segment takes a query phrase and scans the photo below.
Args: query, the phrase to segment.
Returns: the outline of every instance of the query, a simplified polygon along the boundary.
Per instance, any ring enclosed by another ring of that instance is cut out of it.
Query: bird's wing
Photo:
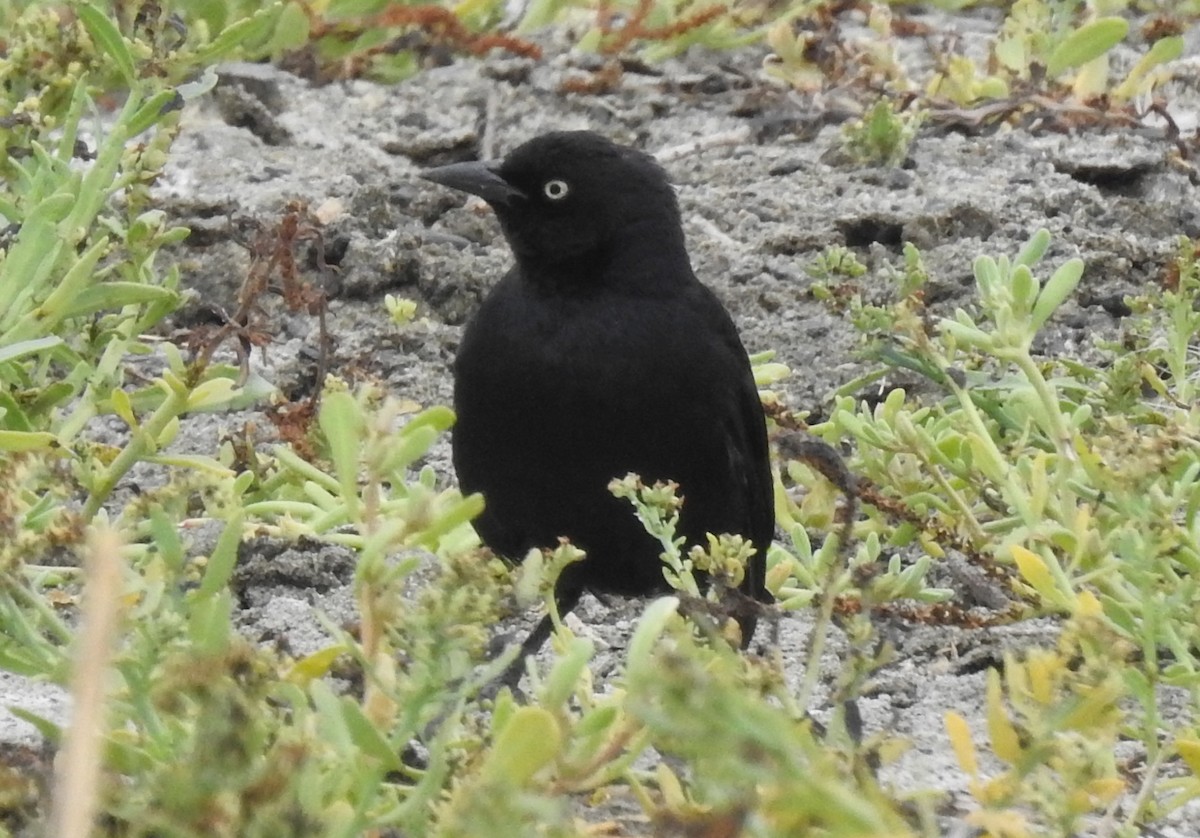
[[[744,531],[753,543],[757,551],[747,568],[746,592],[756,599],[767,600],[765,579],[767,551],[774,537],[775,526],[773,481],[765,416],[748,356],[731,316],[710,289],[701,285],[704,289],[704,304],[715,332],[719,334],[729,358],[740,367],[736,379],[735,406],[727,419],[726,444],[732,472],[741,477],[746,502]]]
[[[747,570],[747,592],[756,599],[765,600],[766,553],[773,539],[775,526],[774,515],[773,481],[770,463],[765,416],[748,361],[738,397],[738,423],[737,436],[730,439],[731,456],[742,459],[737,472],[742,475],[747,502],[749,536],[757,551]]]

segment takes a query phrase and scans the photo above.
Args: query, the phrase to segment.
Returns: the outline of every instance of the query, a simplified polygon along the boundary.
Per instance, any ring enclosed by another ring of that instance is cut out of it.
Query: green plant
[[[844,278],[853,279],[861,276],[867,272],[867,267],[860,262],[851,250],[842,246],[832,246],[827,248],[820,254],[812,265],[807,268],[807,273],[815,279],[820,280],[827,280],[837,278]]]
[[[30,539],[60,539],[64,528],[86,526],[103,507],[121,478],[138,461],[206,467],[207,461],[163,458],[160,453],[177,431],[179,418],[188,412],[226,406],[255,393],[237,389],[230,370],[215,367],[194,380],[177,355],[167,351],[167,368],[150,387],[133,390],[125,359],[155,351],[142,335],[181,304],[177,271],[155,266],[160,249],[185,237],[187,230],[169,227],[163,212],[147,208],[146,187],[163,167],[177,121],[176,99],[204,91],[204,83],[179,88],[141,70],[133,46],[98,8],[81,4],[76,21],[53,30],[59,38],[40,47],[50,55],[80,55],[78,62],[39,61],[44,73],[24,74],[21,61],[34,59],[27,46],[47,32],[47,11],[33,7],[16,20],[12,36],[16,60],[4,65],[13,80],[6,109],[29,119],[12,119],[0,161],[7,175],[0,212],[17,231],[5,244],[0,259],[0,291],[8,302],[0,319],[0,450],[23,457],[5,464],[27,477],[3,524],[30,549]],[[95,106],[97,81],[126,86],[126,98],[92,151],[79,140],[80,122]],[[117,414],[129,427],[128,441],[116,450],[95,445],[85,431],[91,419],[101,414]],[[215,42],[188,52],[191,61],[209,60],[233,49],[250,28],[241,24]],[[79,513],[70,512],[60,496],[78,486],[87,494]],[[66,69],[64,77],[49,76],[46,66]],[[79,155],[89,159],[86,167],[72,165]]]
[[[784,612],[816,610],[804,680],[789,690],[780,660],[736,654],[718,621],[745,558],[745,545],[724,538],[684,555],[672,535],[672,493],[627,483],[624,490],[664,547],[664,572],[680,593],[654,601],[638,625],[623,674],[595,693],[592,643],[559,625],[551,664],[530,667],[527,706],[503,690],[492,702],[480,690],[510,659],[484,660],[489,626],[516,604],[549,598],[555,574],[578,553],[568,546],[529,558],[516,574],[478,549],[468,521],[480,508],[416,465],[453,419],[443,407],[420,411],[373,388],[329,380],[314,424],[301,415],[293,442],[257,450],[247,433],[219,451],[183,457],[169,447],[189,413],[254,403],[271,387],[228,366],[190,364],[174,346],[146,336],[182,299],[175,270],[161,267],[162,248],[178,238],[148,192],[175,135],[175,103],[213,84],[207,65],[224,55],[279,56],[309,46],[332,67],[389,77],[413,71],[414,55],[388,52],[402,35],[458,20],[472,44],[495,23],[498,5],[484,2],[388,18],[382,34],[366,31],[386,4],[348,1],[313,34],[306,4],[277,4],[253,13],[232,2],[187,3],[181,29],[169,4],[47,6],[0,2],[4,33],[0,215],[0,484],[0,667],[25,677],[72,685],[78,719],[96,720],[101,750],[63,748],[64,771],[99,788],[100,833],[193,835],[588,834],[569,801],[626,795],[659,832],[770,835],[938,834],[928,798],[899,794],[876,781],[873,766],[889,752],[886,736],[859,740],[847,710],[893,653],[876,628],[879,615],[925,622],[956,619],[954,594],[928,580],[935,563],[951,548],[988,570],[1014,601],[997,619],[1052,614],[1064,621],[1057,647],[1011,654],[986,687],[986,745],[1001,767],[988,777],[965,719],[946,721],[979,808],[970,819],[991,834],[1072,833],[1094,814],[1127,832],[1200,798],[1200,735],[1192,724],[1165,725],[1164,687],[1197,704],[1199,435],[1195,413],[1200,284],[1196,242],[1181,242],[1162,289],[1129,301],[1134,314],[1101,365],[1038,357],[1033,340],[1081,278],[1077,260],[1041,272],[1048,237],[1040,232],[1016,258],[979,257],[975,305],[944,319],[924,308],[926,268],[914,247],[890,276],[876,277],[843,248],[816,260],[814,292],[867,333],[878,369],[848,385],[813,435],[832,444],[854,443],[849,481],[820,448],[783,436],[777,500],[785,541],[770,548],[769,584]],[[302,658],[240,637],[231,582],[247,538],[319,540],[354,554],[355,626],[326,624],[327,645]],[[1059,17],[1006,32],[1011,66],[971,70],[987,96],[1028,84],[1068,85],[1096,75],[1118,27],[1085,23],[1064,3]],[[694,41],[720,45],[742,37],[742,18],[697,18],[704,8],[630,6],[638,25],[553,3],[531,7],[548,20],[583,16],[599,49],[662,55]],[[36,830],[46,810],[23,769],[0,766],[5,822]],[[895,389],[871,407],[844,396],[897,368],[929,379],[922,397]],[[860,54],[865,77],[900,88],[887,38]],[[1176,48],[1167,37],[1115,89],[1128,96],[1153,85],[1153,66]],[[833,712],[820,736],[807,714],[825,673]],[[134,497],[117,490],[135,466],[150,467],[163,480]],[[848,653],[834,674],[819,667],[834,626],[846,636]],[[754,358],[758,385],[775,386],[787,371],[765,355]],[[56,744],[67,733],[46,719],[20,713]],[[116,441],[93,434],[102,415],[124,423]],[[74,550],[85,568],[50,566],[42,558]],[[1129,773],[1115,751],[1121,739],[1146,769]],[[768,390],[780,425],[804,427]],[[710,572],[721,582],[701,598],[694,570]],[[808,40],[794,52],[821,75],[830,68],[811,59]],[[79,141],[89,120],[101,126],[91,147]],[[879,112],[886,150],[900,137]],[[412,306],[391,300],[390,315],[406,322]],[[674,760],[643,769],[650,748]],[[127,98],[110,114],[102,103],[113,90]],[[81,594],[86,631],[78,631],[73,604]],[[119,622],[91,621],[96,602]],[[84,804],[61,788],[59,807]],[[879,303],[890,278],[895,300]]]
[[[960,105],[969,105],[983,99],[1003,99],[1022,90],[1059,86],[1081,100],[1106,94],[1113,103],[1122,104],[1152,89],[1156,81],[1151,70],[1182,55],[1183,39],[1173,35],[1157,39],[1121,81],[1110,78],[1109,52],[1128,36],[1129,24],[1124,18],[1097,13],[1090,4],[1067,0],[1018,0],[1012,7],[990,51],[994,68],[985,71],[962,56],[952,56],[928,84],[927,95],[947,98]]]
[[[1121,734],[1119,702],[1129,694],[1121,674],[1129,648],[1103,621],[1097,599],[1084,595],[1084,607],[1066,624],[1056,650],[1031,650],[1020,655],[1006,655],[1003,670],[988,671],[986,718],[991,751],[1006,767],[996,776],[984,779],[966,721],[956,714],[947,713],[946,724],[962,768],[972,777],[970,791],[982,807],[968,817],[969,822],[996,835],[1029,835],[1040,829],[1063,835],[1078,833],[1092,812],[1110,810],[1127,787],[1114,756]]]
[[[506,599],[507,570],[474,555],[474,536],[465,522],[479,510],[479,500],[433,488],[431,471],[414,481],[406,475],[450,418],[445,409],[426,412],[395,433],[398,405],[367,390],[357,396],[335,391],[327,395],[320,419],[334,475],[330,477],[281,448],[254,473],[215,472],[203,489],[208,515],[226,522],[208,555],[196,556],[177,528],[198,487],[180,480],[127,508],[120,527],[127,567],[119,574],[122,630],[111,635],[113,685],[104,700],[106,745],[103,765],[91,768],[103,778],[102,807],[114,824],[136,833],[247,835],[359,835],[377,824],[423,824],[455,767],[450,745],[473,733],[463,708],[498,666],[472,671],[487,641],[485,627]],[[301,533],[353,545],[359,555],[354,582],[362,620],[357,635],[329,625],[330,645],[299,661],[249,643],[234,627],[234,601],[230,583],[245,535],[269,533],[273,521],[293,537]],[[8,671],[64,682],[70,669],[70,626],[46,604],[46,594],[62,584],[61,573],[9,564],[0,589],[0,621],[6,628],[0,662]],[[416,554],[398,562],[388,558],[402,545],[424,545],[438,557],[439,572],[413,598],[407,579],[421,562]],[[347,660],[366,675],[361,699],[335,694],[322,678]],[[437,747],[433,763],[419,770],[403,763],[401,754],[418,739]],[[18,710],[55,742],[63,734],[54,724]],[[398,673],[397,654],[408,664]]]
[[[858,163],[886,166],[899,166],[905,159],[924,115],[918,111],[897,111],[892,103],[880,98],[866,113],[862,119],[849,123],[843,127],[843,146]]]
[[[1099,681],[1065,676],[1062,668],[1075,652],[1012,663],[1005,673],[1013,680],[1028,666],[1028,679],[1067,678],[1062,686],[1073,698],[1049,698],[1048,686],[1037,688],[1033,705],[1015,679],[1008,700],[1031,727],[1019,736],[1008,732],[998,691],[989,698],[993,750],[1012,770],[981,790],[981,800],[1004,811],[1001,821],[978,820],[990,828],[1011,820],[1020,806],[1033,807],[1035,819],[1065,833],[1084,812],[1106,807],[1114,791],[1111,761],[1096,763],[1096,752],[1069,745],[1087,723],[1086,741],[1113,742],[1115,724],[1137,739],[1156,767],[1173,754],[1194,755],[1194,732],[1181,730],[1176,741],[1160,741],[1161,686],[1183,688],[1195,702],[1200,696],[1195,572],[1200,558],[1191,535],[1198,522],[1200,454],[1192,398],[1198,360],[1190,348],[1200,290],[1194,243],[1184,242],[1170,271],[1171,287],[1134,302],[1140,313],[1106,366],[1040,359],[1032,352],[1033,338],[1077,285],[1084,266],[1070,259],[1041,282],[1033,272],[1050,240],[1043,230],[1014,259],[980,256],[976,261],[977,305],[946,318],[930,318],[910,282],[903,298],[887,306],[855,305],[857,322],[870,329],[871,355],[885,366],[922,374],[943,396],[919,404],[897,389],[872,409],[842,397],[828,420],[811,431],[829,440],[852,438],[859,444],[852,466],[876,487],[859,530],[878,534],[890,545],[917,542],[935,556],[949,543],[994,572],[1007,572],[1027,614],[1056,613],[1068,616],[1067,637],[1077,630],[1110,640],[1095,644],[1079,639]],[[1172,808],[1197,788],[1193,779],[1168,785],[1151,775],[1125,819],[1131,824],[1154,820],[1169,791]],[[1133,698],[1117,713],[1071,717],[1062,707],[1108,705],[1119,695]],[[1046,796],[1048,769],[1068,792]],[[954,721],[953,734],[963,748],[965,729]],[[873,372],[846,387],[857,388],[878,375]],[[1157,395],[1147,401],[1142,391],[1146,382]]]
[[[1042,114],[1069,125],[1077,121],[1140,117],[1130,103],[1162,84],[1165,65],[1181,56],[1184,44],[1175,16],[1195,15],[1195,10],[1171,10],[1158,27],[1144,31],[1149,44],[1124,76],[1114,78],[1109,61],[1114,48],[1131,39],[1127,3],[1097,3],[1084,0],[1019,0],[1008,7],[1001,28],[990,40],[984,61],[955,46],[945,52],[933,50],[934,71],[913,79],[897,57],[904,38],[917,34],[929,35],[928,25],[902,18],[904,3],[870,5],[867,35],[850,34],[840,24],[848,9],[830,2],[800,3],[764,25],[764,37],[773,52],[763,66],[768,75],[789,86],[808,93],[832,89],[855,95],[866,114],[882,94],[902,102],[915,97],[917,109],[942,123],[976,125],[981,121],[1015,120],[1031,114]],[[939,5],[955,9],[976,5],[970,1],[949,0]],[[882,125],[882,112],[862,118],[862,123]],[[879,148],[858,151],[869,160],[879,159]]]

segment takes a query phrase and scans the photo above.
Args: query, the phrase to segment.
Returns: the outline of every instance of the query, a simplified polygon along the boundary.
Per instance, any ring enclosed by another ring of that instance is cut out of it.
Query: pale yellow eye
[[[553,201],[563,200],[569,193],[570,189],[567,183],[560,179],[554,179],[545,183],[543,187],[543,192],[546,197]]]

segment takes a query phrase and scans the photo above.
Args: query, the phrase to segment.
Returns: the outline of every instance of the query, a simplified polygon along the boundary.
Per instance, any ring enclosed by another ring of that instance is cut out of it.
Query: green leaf
[[[538,707],[526,706],[517,709],[497,736],[494,746],[481,771],[487,781],[522,786],[528,783],[535,773],[554,759],[561,747],[562,734],[554,717],[549,711]]]
[[[1080,258],[1073,258],[1059,267],[1047,282],[1039,295],[1033,308],[1031,317],[1032,325],[1035,330],[1040,329],[1059,306],[1074,292],[1082,276],[1084,264]]]
[[[485,503],[482,494],[474,494],[463,498],[446,509],[418,533],[416,543],[436,552],[442,537],[477,517],[484,511]]]
[[[179,573],[183,568],[185,557],[183,543],[179,535],[177,523],[170,518],[161,505],[156,505],[151,508],[149,515],[149,531],[163,561],[172,572]]]
[[[305,685],[317,679],[325,677],[338,659],[348,652],[346,647],[340,644],[325,647],[298,660],[287,673],[288,680]]]
[[[994,668],[987,671],[986,694],[986,720],[993,751],[996,757],[1009,765],[1015,765],[1020,761],[1022,754],[1020,737],[1004,706],[1000,672]]]
[[[1152,69],[1162,64],[1178,59],[1183,54],[1184,42],[1182,35],[1159,39],[1130,71],[1126,78],[1112,93],[1114,100],[1126,101],[1138,95],[1146,77]]]
[[[1039,285],[1037,280],[1027,266],[1018,263],[1014,268],[1011,278],[1011,291],[1014,314],[1020,315],[1030,311],[1038,295]]]
[[[400,761],[396,751],[385,737],[365,715],[360,706],[348,697],[343,697],[340,702],[345,726],[358,750],[379,760],[389,769],[396,769],[400,767]]]
[[[180,429],[180,421],[178,416],[170,417],[154,439],[155,450],[160,450],[170,445],[177,436]]]
[[[189,616],[188,637],[203,655],[220,655],[228,648],[232,631],[232,614],[233,606],[232,595],[229,590],[223,590],[215,596],[196,600]]]
[[[939,330],[951,336],[961,343],[970,346],[986,349],[992,345],[993,341],[990,335],[977,328],[966,326],[956,321],[946,319],[942,319],[938,325]]]
[[[227,478],[233,476],[234,472],[229,468],[213,457],[202,455],[165,454],[146,457],[147,462],[174,468],[189,469],[221,478]]]
[[[439,436],[439,432],[435,429],[425,426],[415,428],[405,427],[393,446],[388,451],[386,458],[378,465],[383,473],[389,473],[406,468],[418,458],[426,453]]]
[[[57,381],[48,384],[44,384],[32,401],[25,405],[25,413],[31,420],[45,417],[58,406],[74,396],[77,391],[77,385],[69,381]],[[65,346],[59,346],[56,354],[65,354],[73,356]],[[62,361],[60,357],[55,361]]]
[[[229,404],[239,393],[236,382],[227,378],[214,378],[205,381],[196,386],[187,396],[187,411],[198,411],[209,410]]]
[[[1003,273],[1000,267],[992,257],[985,255],[981,255],[974,261],[973,270],[980,296],[986,301],[994,299],[995,294],[1003,279]]]
[[[524,14],[516,29],[519,34],[526,34],[547,26],[557,18],[566,4],[561,0],[532,0],[526,5]]]
[[[204,598],[212,597],[226,589],[238,557],[238,548],[241,541],[243,516],[240,510],[230,515],[213,551],[209,557],[206,569],[198,591],[198,596]]]
[[[1047,61],[1046,70],[1048,78],[1055,78],[1068,69],[1082,65],[1106,53],[1125,38],[1128,32],[1128,22],[1121,17],[1105,17],[1090,22],[1068,35],[1055,49]]]
[[[132,429],[136,430],[138,427],[138,421],[127,393],[124,390],[118,389],[112,392],[111,401],[115,413]]]
[[[413,429],[424,427],[431,427],[440,432],[447,430],[454,424],[455,416],[453,410],[448,407],[439,405],[424,410],[410,421],[404,428],[402,432],[407,432]]]
[[[302,49],[310,40],[310,24],[308,15],[299,3],[292,2],[285,5],[271,34],[271,39],[265,51],[272,55],[278,55],[288,51]]]
[[[1033,235],[1015,258],[1015,265],[1022,265],[1031,268],[1041,260],[1051,241],[1051,236],[1048,230],[1040,227]]]
[[[628,645],[628,659],[631,670],[637,664],[647,665],[651,654],[667,624],[677,612],[681,601],[675,596],[664,596],[654,601],[646,608]]]
[[[60,725],[48,719],[19,706],[10,705],[6,708],[14,716],[33,726],[50,744],[60,744],[62,737],[62,729]]]
[[[36,353],[46,349],[55,347],[63,343],[62,337],[54,336],[45,337],[21,341],[8,346],[0,347],[0,364],[9,362],[25,355]]]
[[[97,263],[108,250],[108,238],[102,235],[92,246],[78,256],[54,289],[36,309],[24,312],[20,320],[1,337],[0,341],[25,339],[29,335],[51,331],[61,323],[64,311],[72,302],[93,280]]]
[[[1024,40],[1016,37],[998,40],[992,49],[996,58],[1001,65],[1012,72],[1019,73],[1025,70],[1029,62]]]
[[[127,85],[132,88],[137,80],[133,57],[124,38],[106,14],[90,5],[81,5],[76,7],[76,12],[92,39],[100,49],[112,58]]]
[[[182,97],[173,89],[160,90],[139,107],[124,126],[126,136],[133,137],[148,129],[155,124],[167,114],[175,110],[182,104]]]
[[[571,642],[567,650],[557,661],[545,680],[538,700],[541,705],[551,708],[565,706],[578,685],[583,672],[594,653],[594,644],[587,639],[575,637]]]
[[[332,745],[339,751],[346,752],[351,751],[353,738],[348,728],[339,697],[333,693],[329,686],[323,680],[315,680],[309,686],[309,694],[317,713],[317,728],[321,740]]]
[[[192,60],[196,66],[210,65],[226,57],[242,44],[262,38],[272,31],[281,10],[282,4],[277,2],[256,12],[250,17],[239,20],[225,29],[211,42],[196,53]]]
[[[9,389],[0,390],[0,429],[12,431],[29,432],[35,430],[28,414],[14,398]]]
[[[594,708],[581,718],[575,727],[574,733],[577,738],[583,739],[591,736],[604,735],[621,719],[620,711],[616,706],[608,705]]]
[[[1073,598],[1073,592],[1060,590],[1056,578],[1056,574],[1052,572],[1047,559],[1020,545],[1013,544],[1008,547],[1021,576],[1041,597],[1045,604],[1070,610]]]
[[[53,434],[45,432],[31,432],[7,430],[0,430],[0,451],[4,451],[16,453],[38,450],[53,450],[57,445],[57,439]]]
[[[29,305],[28,300],[41,295],[43,285],[49,285],[46,280],[54,265],[63,246],[63,242],[55,227],[71,210],[76,202],[75,196],[59,192],[39,202],[26,217],[14,243],[0,268],[0,297],[5,303],[0,319],[0,330],[4,330],[26,313]],[[0,342],[9,343],[12,339],[0,334]]]
[[[342,390],[325,395],[319,414],[319,424],[328,444],[330,455],[338,481],[340,492],[355,516],[358,504],[358,480],[361,439],[364,424],[360,407],[352,395]]]

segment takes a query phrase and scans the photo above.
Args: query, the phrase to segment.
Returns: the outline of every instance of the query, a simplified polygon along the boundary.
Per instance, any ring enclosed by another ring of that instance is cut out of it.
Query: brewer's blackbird
[[[775,527],[765,419],[747,356],[731,318],[715,295],[695,277],[687,253],[676,196],[664,172],[650,156],[588,132],[555,132],[527,141],[501,161],[460,163],[424,171],[423,178],[482,197],[494,210],[517,262],[489,294],[466,329],[455,362],[453,460],[463,492],[482,492],[486,508],[474,524],[483,541],[497,554],[519,560],[532,547],[555,546],[562,535],[587,552],[586,559],[565,568],[554,592],[561,615],[573,609],[584,590],[638,596],[666,588],[658,542],[644,530],[627,501],[614,498],[607,489],[610,480],[636,471],[646,482],[674,479],[684,500],[678,532],[691,544],[705,544],[705,533],[743,534],[757,547],[741,589],[756,599],[765,601],[765,554]],[[537,651],[552,629],[546,618],[523,645],[524,655]],[[738,617],[746,645],[756,621],[747,609]]]

